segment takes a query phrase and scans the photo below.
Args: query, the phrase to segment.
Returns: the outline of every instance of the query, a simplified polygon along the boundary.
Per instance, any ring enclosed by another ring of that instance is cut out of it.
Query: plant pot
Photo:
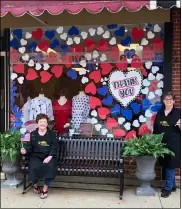
[[[0,185],[3,187],[8,187],[17,188],[22,182],[22,180],[20,180],[16,179],[16,173],[18,172],[19,168],[19,161],[13,162],[9,160],[4,160],[3,163],[2,168],[2,172],[6,174],[6,180]]]
[[[134,158],[136,159],[137,168],[136,172],[136,176],[141,182],[141,186],[137,188],[136,193],[139,196],[155,196],[155,191],[151,186],[151,181],[155,179],[156,176],[155,171],[156,158],[152,156],[140,156],[142,157],[138,157]]]

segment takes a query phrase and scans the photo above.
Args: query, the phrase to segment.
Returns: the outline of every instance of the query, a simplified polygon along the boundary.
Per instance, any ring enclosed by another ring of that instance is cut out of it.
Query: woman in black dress
[[[156,134],[164,133],[163,141],[162,142],[166,144],[167,148],[168,148],[175,153],[175,157],[169,155],[165,155],[164,158],[159,158],[159,162],[162,167],[164,168],[165,172],[165,179],[166,181],[164,189],[161,190],[161,197],[168,197],[171,193],[171,192],[176,190],[175,175],[175,168],[180,168],[181,164],[181,119],[180,121],[181,115],[181,111],[178,109],[174,107],[175,100],[175,96],[172,92],[168,92],[163,95],[163,101],[164,105],[163,107],[157,114],[154,125],[154,129],[153,133]]]
[[[40,178],[44,178],[45,179],[43,188],[41,194],[41,198],[43,199],[47,197],[48,188],[50,185],[52,181],[56,176],[57,158],[58,145],[58,141],[54,134],[49,130],[48,125],[48,117],[44,114],[38,114],[36,120],[37,126],[37,130],[33,131],[30,136],[30,141],[27,145],[26,147],[21,149],[21,153],[30,155],[29,168],[29,179],[33,185],[34,189],[34,192],[39,193],[40,193],[40,189],[37,183]]]

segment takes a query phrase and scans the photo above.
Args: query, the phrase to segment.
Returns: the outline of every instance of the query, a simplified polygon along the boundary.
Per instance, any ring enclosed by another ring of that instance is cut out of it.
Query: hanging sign
[[[138,71],[133,70],[126,72],[127,73],[118,70],[111,73],[109,79],[109,89],[114,98],[119,102],[125,107],[126,107],[139,95],[142,85],[142,81],[143,79],[141,73]]]

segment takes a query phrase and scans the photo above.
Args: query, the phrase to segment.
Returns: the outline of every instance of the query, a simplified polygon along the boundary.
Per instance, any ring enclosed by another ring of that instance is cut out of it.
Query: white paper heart
[[[126,123],[125,123],[124,127],[127,131],[131,129],[131,124],[132,123],[128,122]]]
[[[164,78],[164,75],[160,73],[157,73],[156,77],[156,81],[157,79],[158,81]]]
[[[61,34],[63,31],[63,27],[61,26],[56,29],[56,30],[58,34]]]
[[[149,73],[148,78],[149,81],[155,80],[155,76],[151,73]]]
[[[98,111],[94,110],[91,112],[91,116],[96,117],[97,117],[97,112]]]
[[[153,39],[155,36],[155,34],[151,31],[150,30],[147,34],[148,39]]]
[[[28,66],[33,67],[35,63],[34,64],[34,60],[31,59],[30,61],[29,59]]]
[[[102,125],[100,124],[99,124],[95,125],[95,127],[96,131],[100,131],[100,130],[102,127]]]
[[[92,58],[92,57],[91,53],[87,53],[86,52],[85,57],[87,60],[91,60]]]
[[[141,90],[142,94],[143,94],[147,95],[149,91],[149,89],[150,88],[146,87],[145,88]]]
[[[32,36],[32,34],[28,32],[26,32],[25,37],[26,39],[30,39]]]
[[[83,31],[82,33],[81,31],[81,35],[83,39],[86,39],[88,35],[88,33]]]
[[[150,110],[146,110],[145,113],[145,117],[149,117],[148,118],[152,117],[152,114]]]
[[[164,85],[163,81],[160,81],[157,85],[158,88],[163,88],[164,86]]]
[[[107,58],[106,54],[102,54],[100,58],[100,62],[101,61],[103,62],[107,60]]]
[[[161,96],[162,96],[162,89],[157,89],[155,92],[156,95]]]
[[[11,73],[11,80],[13,80],[17,78],[19,76],[15,73]]]
[[[114,37],[113,36],[109,42],[110,45],[115,45],[116,43],[116,38]]]
[[[37,70],[37,71],[41,69],[42,67],[40,63],[36,63],[35,69]]]
[[[150,92],[148,96],[149,97],[147,98],[151,100],[155,98],[155,94],[152,92]]]
[[[125,107],[127,107],[139,94],[142,86],[142,82],[143,78],[140,72],[138,71],[132,70],[125,73],[121,71],[117,70],[111,73],[109,79],[109,89],[114,98]]]
[[[159,67],[157,66],[152,66],[152,70],[151,70],[154,75],[158,70],[159,72]]]
[[[149,42],[148,41],[146,38],[143,38],[141,42],[141,45],[144,46],[148,45]]]
[[[102,27],[98,27],[97,30],[97,35],[100,35],[104,33],[104,31]]]
[[[49,69],[50,67],[51,66],[47,63],[44,63],[43,66],[43,68],[45,71]]]
[[[139,52],[143,51],[143,46],[137,46],[136,49],[137,52]]]
[[[107,83],[105,81],[101,84],[106,85]]]
[[[134,120],[132,125],[135,127],[139,127],[140,125],[138,120]]]
[[[154,26],[154,32],[160,32],[161,30],[160,26],[157,24],[155,25]]]
[[[106,77],[104,77],[104,81],[108,81],[108,78]]]
[[[111,32],[107,31],[103,34],[103,38],[107,39],[110,38],[110,33]]]
[[[20,47],[18,50],[19,52],[23,54],[26,50],[26,48],[24,47]]]
[[[69,37],[67,41],[67,45],[69,45],[69,46],[73,44],[73,39]]]
[[[11,32],[10,39],[10,41],[13,40],[13,36]]]
[[[21,134],[25,134],[26,132],[26,128],[21,128],[20,131]]]
[[[146,122],[146,118],[142,115],[139,116],[139,121],[142,123]]]
[[[81,82],[83,84],[87,83],[89,80],[87,77],[82,77]]]
[[[99,55],[98,51],[94,50],[92,56],[95,60],[97,57],[99,57]]]
[[[101,133],[102,135],[106,135],[108,132],[108,130],[104,128],[105,129],[101,129]]]
[[[119,119],[118,117],[118,124],[122,125],[125,121],[125,118],[124,117],[120,117]]]
[[[23,39],[21,39],[20,42],[22,46],[23,46],[27,45],[27,40]]]
[[[80,64],[82,67],[86,67],[87,64],[86,60],[82,60],[81,59]]]
[[[28,61],[29,60],[29,56],[30,55],[26,54],[22,56],[22,58],[24,61]]]
[[[149,61],[145,63],[145,67],[148,69],[150,69],[152,65],[152,63],[153,62]]]
[[[91,28],[88,30],[90,34],[90,36],[94,36],[96,31],[95,29]]]
[[[143,82],[143,86],[150,86],[150,82],[146,79],[144,79]]]
[[[112,134],[107,134],[107,138],[113,138],[115,136]]]
[[[83,68],[82,67],[79,71],[79,75],[85,75],[87,72],[87,70]]]
[[[74,37],[74,39],[73,39],[76,44],[79,44],[80,42],[80,37]]]
[[[91,124],[97,124],[98,122],[99,121],[95,118],[92,118],[91,120]]]
[[[67,38],[67,33],[64,33],[60,35],[60,37],[62,40],[66,40]]]
[[[22,75],[21,77],[20,77],[17,79],[19,83],[19,84],[23,84],[24,78]]]

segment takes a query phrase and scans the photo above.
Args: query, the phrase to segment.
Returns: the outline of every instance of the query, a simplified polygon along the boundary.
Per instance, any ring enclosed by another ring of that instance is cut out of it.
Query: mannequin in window
[[[41,113],[44,114],[45,114],[49,117],[50,121],[53,121],[54,120],[52,104],[51,100],[45,96],[45,90],[42,86],[40,89],[40,92],[38,96],[31,100],[30,112],[30,116],[29,119],[31,120],[35,120],[37,115]]]
[[[65,92],[67,91],[64,89],[59,91],[58,96],[59,98],[53,102],[53,109],[55,121],[55,128],[58,132],[58,135],[62,135],[66,133],[68,130],[69,125],[70,127],[70,122],[72,111],[72,101],[66,97]]]
[[[89,96],[85,94],[82,84],[80,84],[80,90],[78,94],[79,95],[74,96],[72,102],[72,120],[73,128],[77,130],[79,130],[80,126],[81,123],[85,123],[86,122],[89,115],[90,110],[89,101],[90,97]]]

